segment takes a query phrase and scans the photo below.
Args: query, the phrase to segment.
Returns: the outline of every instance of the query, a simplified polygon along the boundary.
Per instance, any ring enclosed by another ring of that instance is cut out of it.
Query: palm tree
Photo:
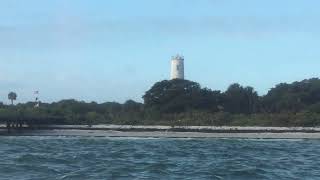
[[[11,100],[11,104],[13,105],[13,101],[17,99],[17,94],[14,92],[10,92],[8,95],[8,99]]]

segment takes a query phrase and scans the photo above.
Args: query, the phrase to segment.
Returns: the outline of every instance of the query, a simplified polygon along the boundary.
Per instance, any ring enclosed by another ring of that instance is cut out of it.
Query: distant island
[[[199,83],[181,79],[165,80],[154,84],[143,96],[144,103],[141,103],[129,100],[122,104],[115,102],[108,102],[100,104],[94,102],[88,103],[71,99],[52,103],[36,102],[30,102],[14,105],[8,105],[0,104],[0,122],[5,125],[9,129],[22,127],[35,128],[41,125],[87,125],[104,124],[127,125],[156,125],[179,126],[243,126],[294,127],[298,126],[305,127],[315,127],[320,125],[320,79],[313,78],[289,84],[285,83],[278,84],[273,88],[264,96],[259,96],[253,87],[244,87],[239,84],[233,84],[224,92],[213,90],[206,88],[202,88]],[[17,98],[17,94],[12,92],[7,96],[12,101]]]

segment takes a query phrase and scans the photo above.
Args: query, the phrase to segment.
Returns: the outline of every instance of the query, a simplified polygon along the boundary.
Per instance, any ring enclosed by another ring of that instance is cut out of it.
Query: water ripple
[[[320,179],[320,141],[316,140],[257,140],[223,139],[168,139],[146,138],[92,138],[70,137],[0,137],[0,179],[100,179],[223,179]]]

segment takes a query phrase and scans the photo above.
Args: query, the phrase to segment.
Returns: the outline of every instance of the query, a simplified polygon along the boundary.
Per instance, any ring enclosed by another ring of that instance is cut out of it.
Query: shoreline
[[[17,133],[6,134],[2,134],[2,136],[53,136],[57,137],[61,136],[72,137],[124,137],[147,138],[226,138],[247,139],[320,139],[320,133],[213,133],[191,132],[162,132],[158,131],[152,132],[153,131],[145,132],[112,131],[108,130],[107,131],[103,130],[27,130],[29,131],[24,131]]]
[[[126,137],[149,138],[232,138],[255,139],[320,139],[320,128],[316,127],[232,127],[224,126],[220,127],[212,126],[177,126],[173,127],[169,126],[142,126],[120,125],[94,125],[90,127],[86,125],[52,125],[48,126],[41,126],[34,130],[31,130],[26,128],[19,130],[13,130],[9,135],[3,126],[0,126],[0,136],[68,136],[91,137]]]
[[[320,133],[320,127],[270,127],[248,126],[173,126],[151,125],[108,125],[102,124],[100,125],[94,125],[90,126],[86,125],[40,125],[36,126],[36,129],[41,130],[92,130],[115,131],[119,131],[142,132],[151,132],[149,131],[155,132],[159,131],[174,132],[191,132],[214,133],[291,133],[295,132],[306,133]],[[5,125],[0,125],[0,129],[6,129]],[[28,127],[23,127],[23,129],[28,129]]]

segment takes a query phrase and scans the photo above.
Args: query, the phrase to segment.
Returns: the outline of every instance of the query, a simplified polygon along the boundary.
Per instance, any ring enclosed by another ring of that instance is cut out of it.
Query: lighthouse
[[[171,80],[176,79],[184,79],[184,57],[179,55],[175,55],[177,56],[173,56],[171,60]]]

